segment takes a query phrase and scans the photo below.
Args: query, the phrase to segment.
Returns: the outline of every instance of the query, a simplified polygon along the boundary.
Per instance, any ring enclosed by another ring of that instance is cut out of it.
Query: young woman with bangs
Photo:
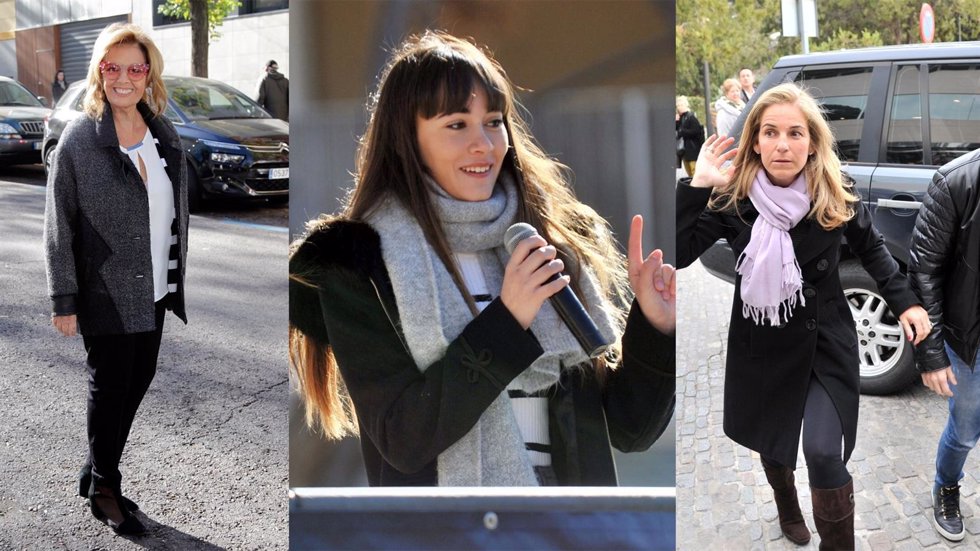
[[[617,481],[610,444],[624,451],[647,449],[667,427],[674,405],[674,277],[658,250],[643,258],[640,237],[642,219],[635,217],[631,231],[628,275],[605,220],[573,197],[560,164],[546,157],[533,141],[517,109],[512,86],[501,67],[472,43],[435,31],[407,40],[392,56],[369,103],[370,119],[358,151],[356,183],[341,214],[311,221],[307,235],[294,244],[290,260],[290,362],[305,403],[307,421],[332,439],[359,432],[370,485],[522,486],[545,485],[615,485]],[[591,360],[546,299],[569,284],[575,290],[607,343],[623,342]],[[507,228],[520,221],[530,224],[540,233],[519,241],[509,255],[503,244]],[[620,309],[633,301],[628,316]]]

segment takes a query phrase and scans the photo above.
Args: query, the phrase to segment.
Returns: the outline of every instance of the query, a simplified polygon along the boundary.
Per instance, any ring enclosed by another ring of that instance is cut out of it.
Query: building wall
[[[20,30],[111,16],[128,14],[133,4],[149,0],[16,0],[16,28]]]
[[[35,44],[34,36],[44,28],[52,29],[57,36],[56,25],[119,15],[128,15],[130,20],[150,32],[164,56],[166,74],[182,76],[191,73],[191,51],[190,22],[153,28],[153,0],[0,0],[0,74],[26,78],[31,81],[28,87],[38,87],[38,93],[46,93],[43,89],[49,79],[41,79],[36,83],[37,62],[31,61],[29,69],[18,65],[18,50],[14,37],[15,30],[26,37],[22,42]],[[229,17],[219,31],[222,36],[209,45],[209,77],[225,82],[254,97],[258,81],[264,73],[264,63],[270,59],[276,59],[280,71],[289,77],[289,10]],[[37,52],[20,51],[21,65],[36,58]]]
[[[289,11],[278,11],[227,18],[219,30],[221,37],[209,45],[209,77],[227,83],[254,98],[258,81],[264,73],[265,62],[272,58],[278,62],[280,72],[289,78]],[[169,75],[187,76],[191,74],[191,47],[190,22],[153,28],[152,1],[140,0],[133,3],[132,21],[150,31],[165,59],[165,73]]]

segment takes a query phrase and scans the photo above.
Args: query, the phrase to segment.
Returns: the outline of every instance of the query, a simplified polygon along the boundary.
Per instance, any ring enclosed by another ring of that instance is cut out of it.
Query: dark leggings
[[[851,479],[843,459],[843,432],[840,418],[832,400],[826,390],[816,377],[811,377],[805,405],[802,436],[804,457],[806,461],[811,487],[821,489],[832,489],[841,487]],[[768,465],[780,466],[777,462],[763,455],[762,461]]]
[[[89,371],[89,389],[87,418],[89,447],[88,463],[92,465],[93,484],[117,489],[121,481],[119,463],[137,410],[155,374],[158,352],[161,340],[164,312],[163,300],[156,304],[156,330],[142,333],[96,336],[83,336]]]

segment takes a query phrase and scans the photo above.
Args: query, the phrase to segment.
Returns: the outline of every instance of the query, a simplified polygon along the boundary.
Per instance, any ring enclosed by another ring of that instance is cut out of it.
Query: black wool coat
[[[436,485],[438,455],[467,433],[506,386],[543,352],[533,334],[521,327],[497,297],[469,323],[460,336],[451,341],[444,357],[421,373],[405,345],[400,327],[412,321],[400,319],[390,280],[382,259],[379,235],[369,226],[359,222],[337,221],[307,236],[290,257],[290,324],[322,346],[330,346],[356,410],[367,477],[371,486]],[[674,410],[675,369],[674,338],[655,331],[634,305],[623,340],[624,361],[601,385],[591,368],[564,369],[561,382],[549,392],[549,421],[553,467],[561,485],[616,485],[617,481],[610,444],[623,451],[645,450],[665,431]],[[297,275],[310,284],[297,282]]]
[[[860,373],[855,325],[839,279],[840,248],[843,238],[875,282],[892,311],[899,313],[918,303],[895,261],[889,254],[865,204],[855,204],[856,215],[843,226],[829,232],[807,217],[789,231],[802,276],[805,305],[796,305],[788,322],[780,326],[758,325],[742,316],[741,275],[736,279],[729,333],[725,378],[724,431],[733,440],[787,466],[795,467],[807,390],[814,377],[827,390],[841,419],[845,441],[845,462],[854,448],[857,429]],[[677,185],[677,251],[679,269],[691,264],[718,239],[726,239],[737,258],[747,246],[758,212],[748,200],[739,205],[739,213],[719,212],[706,208],[712,190],[691,187],[687,178]]]

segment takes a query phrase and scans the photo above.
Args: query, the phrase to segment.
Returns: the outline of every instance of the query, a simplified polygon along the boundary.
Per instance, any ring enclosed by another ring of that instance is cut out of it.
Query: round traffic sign
[[[923,43],[932,43],[934,38],[935,30],[935,17],[932,7],[927,3],[923,3],[920,11],[919,18],[920,36]]]

